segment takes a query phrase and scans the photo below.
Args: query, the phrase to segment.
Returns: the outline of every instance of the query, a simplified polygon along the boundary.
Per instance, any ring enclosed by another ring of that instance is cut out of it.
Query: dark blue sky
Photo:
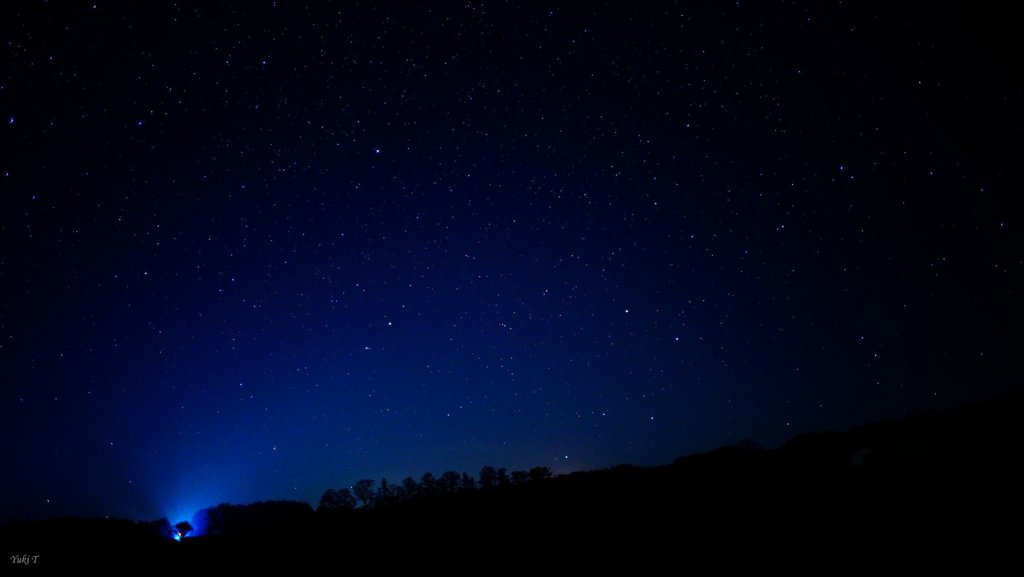
[[[350,3],[238,2],[232,9],[195,4],[8,2],[0,19],[0,169],[2,173],[0,415],[5,448],[1,517],[75,514],[184,518],[203,505],[282,498],[315,501],[324,489],[371,478],[546,464],[557,473],[619,464],[654,464],[749,437],[769,446],[802,431],[846,428],[871,420],[978,398],[1014,384],[1019,371],[1020,217],[1007,206],[1019,188],[1020,90],[1010,52],[1010,19],[956,8],[893,8],[883,3],[799,3],[511,4],[479,2],[415,9]]]

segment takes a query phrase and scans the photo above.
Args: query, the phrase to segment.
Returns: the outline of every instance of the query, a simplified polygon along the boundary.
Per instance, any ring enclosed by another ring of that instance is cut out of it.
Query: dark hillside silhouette
[[[188,527],[163,520],[145,523],[118,520],[74,519],[6,523],[2,533],[5,555],[37,554],[49,564],[67,567],[124,562],[137,555],[157,567],[257,566],[268,560],[345,565],[350,556],[378,558],[382,567],[414,567],[422,563],[458,563],[465,551],[528,562],[549,554],[596,561],[595,550],[612,559],[664,559],[745,552],[749,559],[799,550],[801,556],[840,555],[925,555],[969,549],[983,541],[987,547],[1012,549],[1014,523],[1022,509],[1019,439],[1024,438],[1024,394],[1015,390],[989,402],[942,412],[913,414],[901,420],[876,423],[844,433],[826,432],[797,436],[777,449],[765,449],[750,441],[678,459],[673,464],[646,468],[627,465],[554,477],[547,467],[511,472],[487,465],[474,476],[454,471],[399,482],[363,480],[352,486],[325,490],[316,511],[307,503],[272,501],[241,505],[222,504],[199,512],[205,535],[187,538]],[[122,558],[102,562],[88,551],[117,550]],[[172,540],[177,531],[186,536],[180,544]]]

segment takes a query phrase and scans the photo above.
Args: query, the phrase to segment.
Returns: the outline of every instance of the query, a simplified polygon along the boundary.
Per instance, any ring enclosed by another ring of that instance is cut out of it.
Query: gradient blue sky
[[[846,428],[866,421],[983,396],[1013,383],[1021,274],[1019,215],[1008,210],[1007,194],[1019,188],[1009,144],[1021,133],[1013,80],[997,74],[1009,30],[984,18],[866,3],[507,4],[469,2],[413,10],[387,4],[247,2],[229,6],[30,2],[3,6],[0,78],[2,323],[0,425],[6,448],[0,505],[2,517],[76,514],[183,518],[202,506],[267,499],[316,500],[324,489],[372,478],[545,465],[560,473],[624,463],[653,464],[749,437],[770,446],[802,431]],[[947,32],[954,21],[968,43]]]

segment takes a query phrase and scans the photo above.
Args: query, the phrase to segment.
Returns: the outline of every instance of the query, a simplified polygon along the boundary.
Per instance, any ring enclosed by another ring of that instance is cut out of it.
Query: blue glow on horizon
[[[178,522],[187,521],[192,525],[192,531],[185,537],[188,538],[205,535],[206,523],[205,515],[199,514],[204,507],[198,507],[190,511],[188,508],[181,508],[172,513],[167,514],[166,517],[170,523],[172,528],[172,537],[179,541],[182,540],[180,535],[173,528]]]

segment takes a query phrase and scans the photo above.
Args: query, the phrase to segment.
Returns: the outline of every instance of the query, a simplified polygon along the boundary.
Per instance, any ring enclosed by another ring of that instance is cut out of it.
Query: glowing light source
[[[193,526],[187,521],[181,521],[174,525],[173,532],[172,536],[175,540],[180,541],[185,537],[189,536],[193,531]]]

